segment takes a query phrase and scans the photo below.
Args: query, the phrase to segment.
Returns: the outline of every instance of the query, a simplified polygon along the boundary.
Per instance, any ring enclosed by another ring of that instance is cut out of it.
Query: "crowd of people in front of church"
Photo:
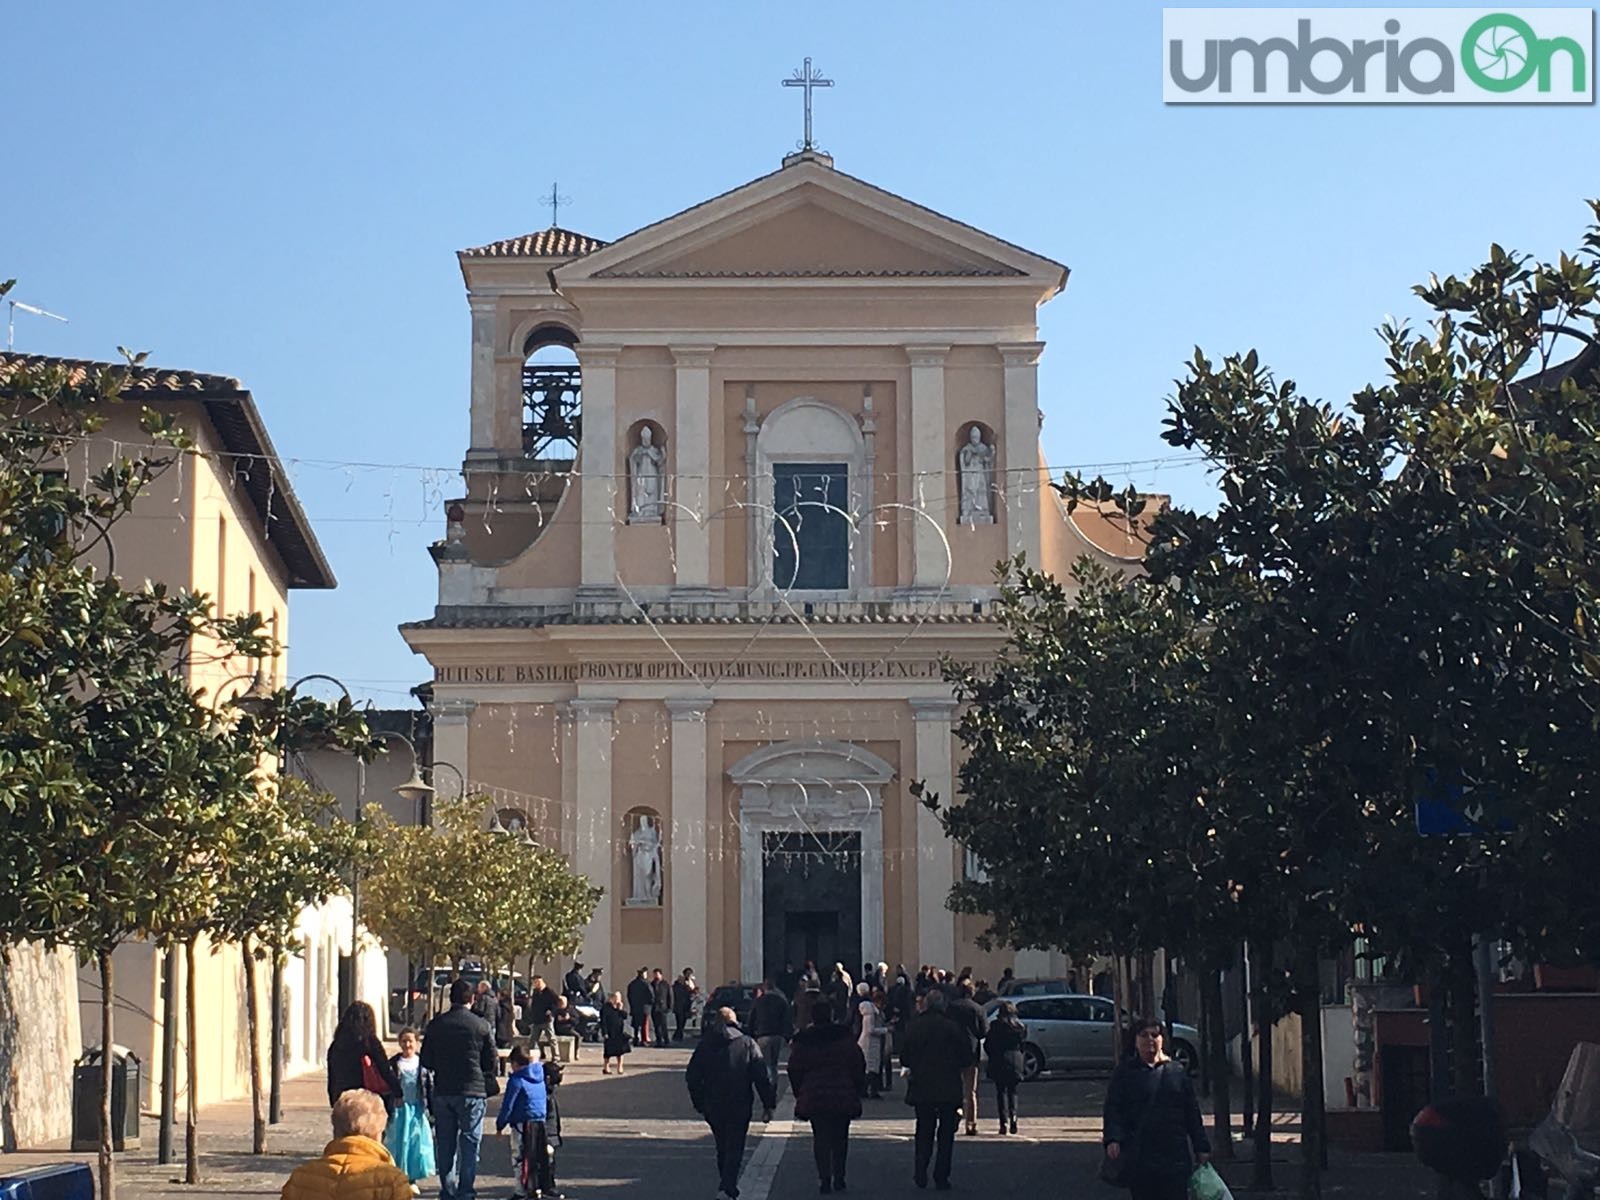
[[[902,1078],[914,1118],[913,1184],[949,1191],[958,1129],[978,1135],[980,1074],[992,1085],[998,1135],[1016,1134],[1025,1031],[1014,1004],[963,970],[958,975],[927,965],[914,974],[868,963],[858,981],[839,963],[824,977],[808,962],[762,981],[745,1014],[729,1006],[707,1007],[685,1075],[691,1103],[711,1128],[720,1200],[735,1200],[756,1100],[765,1121],[777,1105],[784,1065],[798,1118],[811,1124],[816,1174],[822,1194],[846,1190],[850,1125]],[[554,1200],[555,1092],[566,1055],[555,1039],[581,1033],[573,1014],[601,997],[600,973],[574,965],[557,995],[536,976],[521,1006],[460,978],[450,987],[450,1008],[419,1030],[402,1029],[397,1054],[386,1055],[371,1007],[359,1001],[348,1006],[329,1049],[327,1082],[335,1135],[321,1158],[298,1168],[281,1193],[286,1200],[354,1196],[391,1200],[420,1194],[419,1181],[438,1176],[441,1200],[475,1200],[479,1154],[490,1098],[502,1094],[494,1130],[509,1133],[518,1196]],[[1209,1151],[1191,1083],[1181,1069],[1168,1071],[1159,1021],[1135,1022],[1133,1053],[1115,1069],[1106,1099],[1104,1137],[1108,1175],[1123,1174],[1135,1200],[1179,1200],[1191,1165]],[[602,998],[597,1023],[606,1074],[619,1073],[630,1049],[681,1042],[703,999],[691,968],[669,982],[662,971],[638,970],[626,990]]]

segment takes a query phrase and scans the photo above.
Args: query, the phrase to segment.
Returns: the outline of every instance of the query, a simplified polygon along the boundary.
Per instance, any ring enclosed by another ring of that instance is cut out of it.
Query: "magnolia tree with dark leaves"
[[[993,912],[996,934],[1017,944],[1132,945],[1155,935],[1170,949],[1204,955],[1217,933],[1249,939],[1269,989],[1286,966],[1307,1037],[1305,1194],[1317,1195],[1321,1090],[1316,957],[1359,932],[1372,948],[1453,993],[1469,1018],[1472,939],[1491,937],[1531,960],[1600,955],[1600,904],[1587,884],[1600,844],[1593,783],[1600,761],[1600,342],[1600,229],[1591,229],[1575,251],[1547,264],[1496,248],[1471,276],[1431,280],[1416,292],[1438,314],[1424,333],[1394,323],[1381,329],[1388,377],[1337,406],[1311,400],[1245,352],[1213,362],[1198,350],[1171,403],[1166,440],[1214,462],[1223,496],[1213,514],[1174,509],[1144,521],[1135,496],[1069,478],[1065,499],[1117,510],[1148,537],[1147,580],[1116,601],[1107,585],[1080,571],[1075,595],[1024,577],[1003,608],[1013,642],[999,676],[1072,700],[1014,699],[965,678],[963,802],[944,814],[948,830],[980,851],[990,882],[957,888],[956,904]],[[1459,837],[1420,837],[1415,808],[1428,796],[1461,814]],[[1168,653],[1151,614],[1181,609],[1200,664]],[[1187,696],[1181,719],[1140,717],[1126,685],[1134,677],[1155,708]],[[1203,802],[1218,835],[1197,843],[1190,810]],[[1460,1021],[1460,1083],[1470,1078],[1470,1021]],[[1257,1153],[1256,1183],[1270,1178],[1270,1158]],[[1181,777],[1181,787],[1124,788]],[[1258,996],[1268,1022],[1278,1000]]]

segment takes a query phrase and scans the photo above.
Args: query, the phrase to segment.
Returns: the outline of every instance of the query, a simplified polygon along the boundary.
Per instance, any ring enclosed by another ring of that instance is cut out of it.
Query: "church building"
[[[1069,515],[1048,484],[1040,449],[1038,308],[1065,288],[1067,267],[838,170],[829,155],[810,148],[787,156],[780,169],[610,242],[554,227],[459,252],[471,316],[470,432],[463,497],[449,504],[434,614],[401,630],[432,668],[435,754],[492,799],[500,820],[561,848],[605,892],[579,956],[620,987],[638,966],[693,967],[703,982],[754,981],[793,962],[969,965],[982,977],[1060,973],[1060,956],[978,950],[984,919],[951,914],[945,898],[972,863],[909,790],[915,780],[957,804],[955,706],[940,659],[984,663],[1004,641],[992,614],[995,563],[1019,554],[1061,576],[1084,553],[1133,569],[1140,548],[1092,508]]]

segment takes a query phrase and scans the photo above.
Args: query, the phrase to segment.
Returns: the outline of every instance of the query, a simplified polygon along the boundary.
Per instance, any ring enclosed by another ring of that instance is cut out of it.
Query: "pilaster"
[[[594,885],[605,890],[585,933],[582,959],[606,967],[614,981],[619,979],[612,918],[616,902],[614,894],[615,824],[613,817],[613,716],[617,700],[580,698],[569,701],[568,708],[574,721],[577,768],[573,819],[576,868]]]
[[[580,593],[595,597],[610,597],[616,590],[615,528],[625,488],[620,488],[616,442],[616,368],[621,349],[617,347],[583,347],[577,348],[582,374],[582,431],[577,468],[581,478]]]
[[[945,363],[950,346],[914,345],[905,348],[911,365],[911,487],[900,499],[928,515],[913,517],[912,537],[914,560],[913,588],[916,593],[937,593],[948,584],[949,560],[943,531],[949,527],[948,478],[949,473],[945,391]]]
[[[686,966],[693,966],[703,979],[708,975],[708,842],[707,717],[713,701],[705,697],[668,698],[665,703],[671,715],[671,762],[670,889],[666,898],[670,916],[670,956],[674,975]]]
[[[449,763],[460,771],[465,782],[472,779],[470,760],[470,734],[471,716],[477,706],[477,701],[465,698],[440,698],[428,706],[433,722],[433,763]],[[434,784],[438,795],[448,798],[454,796],[457,781],[449,771],[435,774]],[[472,791],[469,783],[466,788],[468,795]]]
[[[710,363],[714,347],[709,345],[673,346],[676,375],[675,428],[670,460],[673,465],[672,513],[674,530],[675,579],[677,588],[702,591],[710,586],[710,526],[707,515],[710,492]]]
[[[922,961],[954,968],[955,946],[955,917],[945,904],[954,882],[954,850],[936,815],[919,803],[916,816],[918,941],[916,956]],[[942,805],[953,802],[954,780],[952,764],[952,716],[956,702],[943,698],[918,698],[910,701],[914,721],[916,774],[930,791],[938,794]]]
[[[1044,484],[1039,469],[1039,422],[1037,365],[1044,348],[1043,342],[1006,343],[998,346],[1004,365],[1004,409],[1005,417],[1003,494],[1006,512],[1008,557],[1025,553],[1029,566],[1038,567],[1041,563],[1040,491]]]
[[[471,295],[468,299],[471,327],[470,387],[470,447],[466,455],[469,462],[479,459],[495,460],[499,457],[495,441],[496,415],[496,308],[494,298]]]

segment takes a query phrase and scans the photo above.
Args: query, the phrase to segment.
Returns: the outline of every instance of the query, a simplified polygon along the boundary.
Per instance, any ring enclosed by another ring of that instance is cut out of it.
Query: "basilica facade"
[[[940,660],[984,663],[1003,642],[992,614],[995,563],[1018,554],[1061,575],[1083,553],[1133,568],[1139,547],[1093,509],[1068,513],[1049,486],[1040,448],[1038,308],[1065,287],[1064,266],[846,174],[821,152],[802,151],[772,173],[609,243],[556,227],[460,252],[472,326],[471,409],[464,495],[449,505],[446,537],[433,547],[440,587],[434,614],[401,630],[432,667],[435,759],[457,766],[507,823],[561,848],[605,892],[579,956],[619,987],[637,966],[694,967],[704,981],[757,980],[787,962],[972,965],[991,980],[1008,964],[1024,976],[1061,970],[1049,955],[979,951],[982,918],[952,915],[944,901],[962,872],[981,871],[909,792],[913,781],[959,804],[953,699]]]

